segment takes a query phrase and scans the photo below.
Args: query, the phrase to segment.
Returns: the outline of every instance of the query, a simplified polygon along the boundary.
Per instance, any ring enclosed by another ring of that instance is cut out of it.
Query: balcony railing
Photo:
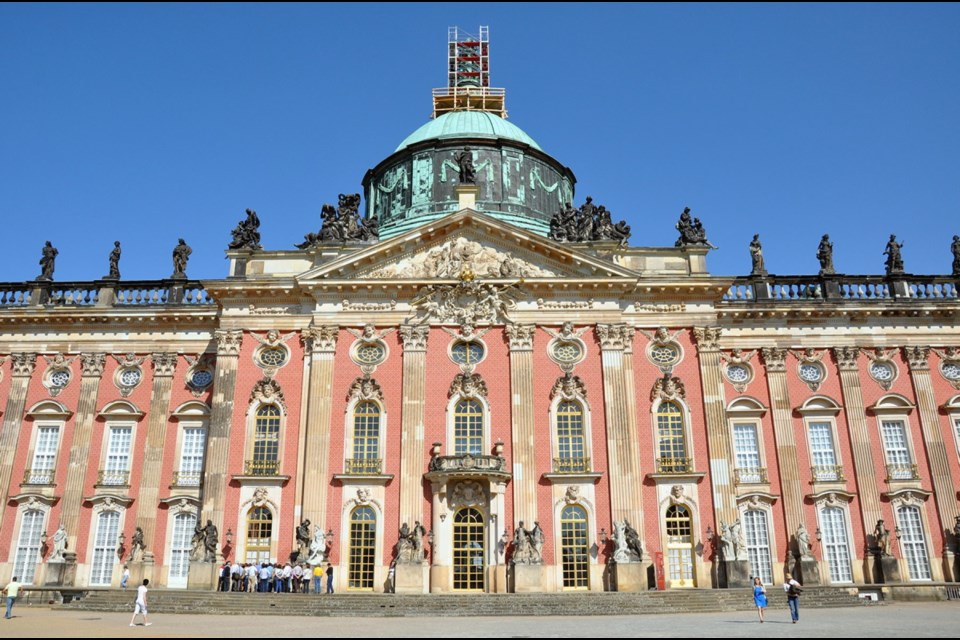
[[[921,300],[926,301],[937,300],[958,301],[958,280],[950,276],[920,276],[907,274],[891,277],[875,275],[837,275],[824,276],[772,276],[761,278],[751,276],[737,277],[723,298],[724,303],[751,304],[759,302],[790,302],[813,303],[828,301],[880,302]]]
[[[764,467],[741,467],[735,469],[735,484],[766,484],[769,482],[767,474],[767,469]]]
[[[109,280],[72,282],[58,282],[0,283],[0,309],[9,308],[44,307],[56,308],[99,307],[186,306],[211,306],[216,304],[199,281],[166,279],[143,281],[113,281]]]
[[[198,472],[189,471],[191,472],[174,472],[173,479],[173,486],[180,487],[198,487],[201,483],[202,474]]]
[[[919,480],[918,466],[914,464],[886,464],[887,477],[887,481],[908,480]]]
[[[842,466],[838,465],[815,465],[811,467],[812,478],[814,482],[843,482],[845,479]]]
[[[681,474],[693,472],[693,465],[692,458],[656,458],[656,465],[657,473],[662,474]]]
[[[97,484],[101,486],[129,486],[129,480],[130,472],[126,470],[100,470],[98,476]]]
[[[249,476],[279,476],[280,462],[275,460],[245,460],[244,473]]]
[[[27,485],[51,485],[54,483],[55,471],[54,469],[38,469],[36,470],[26,470],[24,476],[22,484]]]
[[[345,474],[350,475],[380,475],[382,472],[382,459],[364,458],[353,458],[349,459],[345,459]]]
[[[591,469],[591,458],[586,458],[561,457],[553,459],[553,473],[564,474],[590,473]]]

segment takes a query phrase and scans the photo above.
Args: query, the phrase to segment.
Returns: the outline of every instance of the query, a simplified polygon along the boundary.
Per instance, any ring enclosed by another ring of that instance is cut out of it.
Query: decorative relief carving
[[[395,328],[389,328],[377,333],[376,326],[372,323],[367,323],[362,330],[347,327],[347,331],[353,335],[359,340],[365,343],[375,343],[396,330]]]
[[[271,347],[276,347],[289,341],[297,332],[290,332],[285,335],[281,335],[279,331],[274,330],[270,330],[263,336],[253,332],[251,332],[251,336],[254,337],[257,342],[264,346]]]
[[[360,505],[366,505],[371,502],[371,497],[370,490],[365,487],[359,487],[356,492],[356,503]]]
[[[277,404],[285,416],[287,409],[282,389],[276,380],[266,378],[257,382],[254,386],[250,396],[248,413],[256,404]]]
[[[390,300],[389,302],[379,303],[372,302],[358,303],[352,302],[348,299],[344,299],[341,304],[344,311],[357,311],[361,312],[384,311],[391,311],[396,309],[397,305],[397,300]]]
[[[637,302],[634,306],[636,311],[659,313],[672,313],[685,312],[687,308],[686,303],[672,304],[663,304],[643,303]]]
[[[632,342],[635,331],[633,327],[622,324],[598,324],[596,326],[596,334],[600,342],[601,349],[621,349],[625,351],[630,352],[632,348]]]
[[[785,372],[786,368],[786,359],[787,349],[772,347],[763,347],[761,351],[764,364],[768,372]]]
[[[658,399],[662,401],[685,400],[685,388],[683,382],[677,376],[671,377],[666,375],[657,379],[652,389],[650,397],[652,403]]]
[[[541,309],[552,310],[578,310],[595,308],[597,305],[596,301],[592,298],[586,301],[556,301],[552,300],[548,301],[541,298],[537,298],[536,303],[537,307]]]
[[[299,304],[287,305],[258,305],[250,304],[248,307],[248,313],[251,315],[263,316],[274,315],[294,315],[301,312],[301,307]]]
[[[214,337],[217,343],[217,351],[218,355],[239,355],[242,342],[243,334],[242,330],[215,330]]]
[[[566,488],[564,499],[567,504],[574,504],[578,503],[581,499],[580,486],[578,485],[571,485]]]
[[[12,375],[20,377],[24,376],[28,377],[32,375],[36,365],[37,354],[33,353],[12,353],[11,357]]]
[[[400,260],[395,264],[382,267],[368,274],[372,278],[458,278],[464,268],[470,267],[478,277],[494,278],[539,277],[553,277],[555,273],[514,257],[510,254],[498,251],[462,237],[458,237],[431,249]]]
[[[348,402],[355,401],[376,401],[383,402],[384,397],[380,386],[375,379],[369,378],[357,378],[351,386],[346,397]]]
[[[585,399],[587,395],[585,385],[579,376],[575,376],[569,373],[558,378],[553,387],[550,394],[551,401],[559,394],[561,399],[567,401],[571,401],[577,399]]]
[[[904,348],[909,365],[911,371],[925,371],[929,370],[929,358],[930,348],[922,346],[912,346]]]
[[[460,274],[460,282],[455,285],[427,285],[419,290],[417,296],[411,303],[414,311],[410,318],[415,318],[419,315],[419,324],[428,323],[431,319],[443,322],[468,323],[474,325],[482,323],[496,323],[500,319],[509,319],[509,314],[516,306],[515,297],[521,295],[515,283],[504,285],[484,284],[477,280],[471,268],[467,265]]]
[[[306,328],[301,333],[301,338],[306,350],[312,354],[316,354],[335,351],[339,332],[339,327],[335,325],[321,325],[319,326]]]
[[[536,326],[532,324],[520,324],[508,323],[504,329],[508,338],[509,347],[511,351],[531,351],[533,348],[533,343]]]
[[[710,327],[695,327],[693,330],[695,338],[699,351],[713,351],[719,349],[719,341],[722,332],[722,328]]]
[[[857,370],[857,361],[860,350],[858,347],[835,347],[833,350],[836,362],[840,370],[854,371]]]
[[[863,354],[871,361],[870,372],[870,377],[880,385],[885,390],[889,391],[893,384],[896,374],[896,367],[893,362],[893,358],[896,354],[896,349],[883,350],[877,349],[872,352],[864,349]]]
[[[448,392],[448,398],[458,394],[462,397],[476,397],[480,396],[485,397],[488,395],[488,390],[485,382],[479,374],[471,373],[461,373],[456,376],[453,381]]]
[[[815,497],[814,502],[818,508],[827,507],[841,507],[850,503],[853,496],[845,493],[828,492]]]
[[[752,378],[751,368],[748,362],[757,354],[756,350],[744,353],[741,349],[733,349],[728,356],[722,352],[719,359],[726,364],[725,371],[725,375],[727,379],[739,393],[744,393]],[[740,375],[733,375],[735,371]]]
[[[555,339],[566,341],[576,341],[580,339],[582,335],[590,329],[587,325],[576,331],[572,322],[564,322],[559,332],[547,326],[540,327]],[[614,326],[623,326],[621,325],[603,325],[607,327]]]
[[[960,349],[951,346],[943,349],[931,349],[941,360],[940,371],[942,376],[956,389],[960,389]]]
[[[425,351],[427,348],[427,344],[429,336],[429,326],[419,325],[404,325],[400,327],[400,334],[404,347],[404,351]]]
[[[470,507],[486,504],[486,497],[483,488],[479,482],[471,481],[466,481],[456,484],[448,501],[450,508],[455,509],[463,507]]]
[[[792,350],[791,352],[800,364],[798,370],[799,377],[814,392],[818,391],[826,377],[826,369],[821,362],[827,351],[818,351],[812,348],[805,348],[802,352],[797,350]]]
[[[102,353],[95,353],[91,354],[80,354],[82,377],[102,377],[106,361],[106,355]]]
[[[154,353],[150,355],[155,377],[173,377],[178,361],[178,357],[176,353]]]

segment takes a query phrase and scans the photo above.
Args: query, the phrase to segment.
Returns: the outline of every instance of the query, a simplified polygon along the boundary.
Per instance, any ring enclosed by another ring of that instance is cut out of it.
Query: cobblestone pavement
[[[151,627],[129,627],[130,614],[54,610],[44,607],[16,606],[13,620],[0,620],[0,637],[220,637],[243,638],[274,637],[583,637],[719,637],[741,638],[762,637],[956,637],[960,602],[937,603],[893,603],[880,606],[809,610],[801,609],[800,623],[792,625],[785,606],[768,609],[765,624],[759,624],[755,613],[743,612],[574,618],[568,617],[456,618],[283,618],[271,616],[231,616],[159,614],[150,616]]]

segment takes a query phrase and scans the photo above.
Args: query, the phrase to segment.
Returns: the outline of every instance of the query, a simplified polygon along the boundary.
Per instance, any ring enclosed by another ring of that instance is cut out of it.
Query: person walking
[[[796,581],[793,575],[788,572],[787,577],[783,587],[788,599],[788,606],[790,610],[792,621],[795,625],[799,620],[799,597],[802,592],[802,585]]]
[[[144,579],[141,586],[138,587],[134,613],[131,619],[129,626],[136,626],[135,622],[136,616],[142,614],[145,627],[153,625],[148,621],[147,598],[149,579]]]
[[[127,590],[127,586],[130,576],[130,571],[128,566],[124,564],[124,568],[121,580],[120,585],[123,590]]]
[[[764,623],[764,610],[768,605],[765,586],[764,586],[760,577],[754,577],[753,594],[755,605],[757,606],[760,623]]]
[[[326,571],[327,581],[326,594],[333,594],[334,592],[333,584],[334,576],[334,572],[332,564],[328,563]]]
[[[6,610],[4,618],[7,619],[12,619],[12,611],[13,605],[19,594],[22,585],[18,581],[17,575],[16,577],[15,575],[2,591],[6,601]]]

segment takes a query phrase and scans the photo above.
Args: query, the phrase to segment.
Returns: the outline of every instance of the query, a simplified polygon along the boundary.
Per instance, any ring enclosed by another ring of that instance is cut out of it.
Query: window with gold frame
[[[374,585],[374,570],[375,566],[377,517],[372,507],[362,506],[353,510],[350,517],[350,541],[348,572],[348,588],[352,590],[372,590]]]

